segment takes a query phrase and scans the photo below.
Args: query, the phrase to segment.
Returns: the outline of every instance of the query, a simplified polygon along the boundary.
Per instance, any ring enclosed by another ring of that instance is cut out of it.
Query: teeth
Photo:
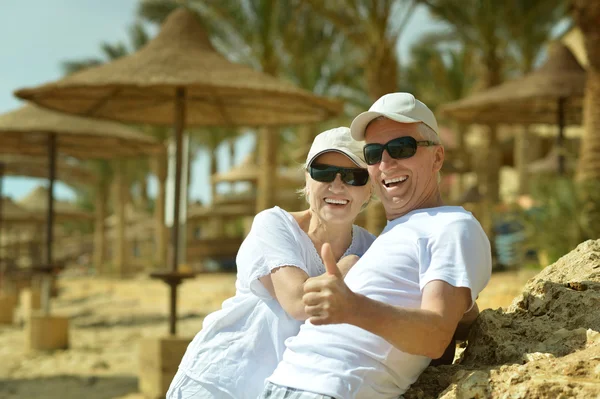
[[[345,205],[346,204],[350,201],[346,200],[342,200],[332,199],[326,198],[325,201],[326,203],[335,204]]]
[[[408,177],[407,176],[403,176],[403,177],[394,178],[392,179],[388,179],[384,180],[384,184],[388,185],[394,183],[398,182],[402,182],[406,180],[407,180]]]

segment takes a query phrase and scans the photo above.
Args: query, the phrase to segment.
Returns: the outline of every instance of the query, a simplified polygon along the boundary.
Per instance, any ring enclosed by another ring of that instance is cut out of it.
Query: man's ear
[[[434,172],[438,172],[441,170],[444,160],[445,155],[444,148],[443,146],[439,145],[437,145],[435,150],[434,159],[434,165],[433,163]]]

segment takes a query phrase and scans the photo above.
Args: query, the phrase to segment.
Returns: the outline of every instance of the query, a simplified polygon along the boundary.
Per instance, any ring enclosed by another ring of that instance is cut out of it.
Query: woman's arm
[[[303,284],[309,277],[306,272],[297,267],[291,266],[283,266],[273,270],[269,275],[259,278],[260,281],[269,292],[273,298],[277,300],[285,311],[293,318],[301,321],[305,320],[309,317],[304,310],[304,305],[302,301],[303,292]]]
[[[289,266],[283,266],[272,270],[270,275],[264,276],[258,279],[269,292],[273,298],[277,300],[286,312],[292,317],[298,320],[304,321],[309,317],[306,313],[304,304],[302,300],[304,293],[304,283],[309,277],[306,272],[297,267]],[[359,259],[357,255],[349,255],[339,260],[338,265],[344,276]]]

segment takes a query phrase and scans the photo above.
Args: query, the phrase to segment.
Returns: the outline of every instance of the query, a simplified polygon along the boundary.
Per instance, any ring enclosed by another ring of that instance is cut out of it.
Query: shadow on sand
[[[138,391],[138,379],[134,377],[97,377],[93,376],[87,377],[62,375],[53,377],[29,379],[0,380],[0,399],[36,399],[40,398],[51,399],[78,399],[82,398],[91,399],[110,399],[134,393]]]

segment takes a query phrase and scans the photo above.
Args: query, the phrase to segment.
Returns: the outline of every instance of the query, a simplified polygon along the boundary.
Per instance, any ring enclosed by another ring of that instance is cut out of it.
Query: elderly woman
[[[236,260],[238,269],[235,296],[225,301],[221,309],[207,316],[200,331],[188,347],[167,395],[168,399],[197,398],[230,398],[234,399],[255,398],[262,392],[265,378],[273,372],[284,352],[286,339],[296,335],[307,316],[302,302],[303,284],[307,279],[325,273],[325,268],[319,255],[323,243],[330,244],[341,271],[345,274],[376,238],[364,229],[353,224],[354,220],[370,199],[372,189],[362,154],[362,146],[351,138],[349,128],[341,127],[320,133],[313,142],[306,161],[306,186],[303,190],[310,208],[299,212],[289,212],[277,207],[260,212],[254,219],[251,230],[239,249]]]

